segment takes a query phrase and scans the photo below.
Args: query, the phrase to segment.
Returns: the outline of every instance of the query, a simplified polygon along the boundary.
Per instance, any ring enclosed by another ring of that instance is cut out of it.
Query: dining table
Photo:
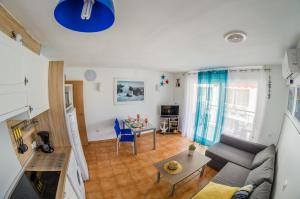
[[[137,135],[139,135],[143,132],[146,132],[151,131],[153,135],[153,150],[157,149],[156,148],[156,127],[147,121],[146,123],[144,119],[125,119],[121,120],[122,124],[123,124],[123,128],[130,128],[134,135],[134,153],[136,156],[138,152],[137,145]]]

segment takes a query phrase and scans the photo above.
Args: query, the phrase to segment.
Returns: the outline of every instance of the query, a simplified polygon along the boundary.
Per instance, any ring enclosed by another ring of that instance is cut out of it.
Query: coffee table
[[[157,177],[157,183],[159,183],[161,175],[163,175],[168,182],[171,183],[172,187],[171,190],[170,195],[173,196],[175,192],[175,188],[178,183],[184,180],[196,172],[200,172],[200,177],[202,177],[204,172],[204,170],[207,164],[211,159],[207,157],[196,151],[194,153],[192,156],[188,156],[188,151],[184,151],[184,152],[178,154],[162,161],[155,163],[154,166],[158,170]],[[183,168],[181,172],[177,174],[172,175],[165,171],[163,167],[165,163],[170,162],[168,161],[175,160],[181,164]]]

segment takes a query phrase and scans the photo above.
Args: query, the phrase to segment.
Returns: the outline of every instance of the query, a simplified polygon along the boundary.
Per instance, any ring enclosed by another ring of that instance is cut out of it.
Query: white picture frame
[[[126,78],[114,78],[114,104],[117,105],[128,104],[141,103],[145,101],[145,81],[140,79]],[[121,85],[122,86],[124,87],[122,89]]]

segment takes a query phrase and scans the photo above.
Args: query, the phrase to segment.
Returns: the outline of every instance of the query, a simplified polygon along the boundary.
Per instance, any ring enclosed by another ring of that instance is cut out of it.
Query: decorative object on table
[[[295,112],[294,116],[296,117],[299,122],[300,122],[300,86],[298,86],[296,90],[297,94],[296,92],[296,99]]]
[[[181,172],[183,168],[181,164],[179,162],[172,160],[174,161],[170,161],[164,164],[164,170],[168,173],[172,175],[177,174]]]
[[[287,108],[291,115],[292,114],[293,114],[294,107],[295,91],[295,87],[291,87],[289,88],[288,101],[288,106]]]
[[[95,70],[89,70],[91,69],[87,70],[86,70],[84,74],[85,80],[89,81],[93,81],[96,80],[97,76],[97,74]]]
[[[194,144],[190,144],[189,147],[189,151],[188,155],[191,156],[193,155],[195,150],[196,150],[196,146]]]
[[[148,126],[148,118],[145,118],[144,121],[145,126]]]
[[[169,82],[169,81],[166,75],[162,74],[164,75],[161,75],[160,85],[163,86],[170,83]]]
[[[140,129],[144,127],[144,122],[141,118],[139,121],[136,119],[132,119],[131,117],[129,121],[129,119],[125,120],[124,121],[127,127],[128,126],[129,128],[136,129]]]
[[[137,118],[136,118],[139,123],[140,120],[140,114],[137,114]]]
[[[144,81],[138,81],[127,79],[116,78],[114,84],[114,103],[117,104],[126,104],[130,103],[143,102],[145,97],[145,86]]]
[[[180,79],[176,79],[176,85],[175,83],[176,87],[180,87],[181,86]]]
[[[162,127],[161,125],[160,128],[162,132],[162,133],[166,133],[168,129],[166,122],[167,121],[163,121]]]
[[[71,0],[60,0],[56,7],[54,11],[54,16],[57,22],[64,27],[71,30],[81,32],[97,32],[105,30],[112,26],[115,20],[114,11],[114,6],[112,0],[75,0],[77,1]]]

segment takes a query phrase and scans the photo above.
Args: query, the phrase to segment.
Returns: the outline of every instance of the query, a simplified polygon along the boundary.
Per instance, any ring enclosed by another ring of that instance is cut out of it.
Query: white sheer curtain
[[[197,90],[197,88],[198,76],[196,72],[195,74],[186,74],[184,80],[184,100],[183,113],[182,128],[183,136],[184,136],[192,140],[193,140],[194,136],[195,115],[196,110]]]
[[[242,139],[253,141],[258,141],[263,123],[268,91],[267,87],[268,79],[268,73],[262,69],[261,70],[231,71],[228,73],[227,94],[225,116],[223,129],[223,133],[238,137]],[[198,78],[197,74],[187,74],[184,79],[184,102],[183,111],[182,130],[183,136],[193,140],[194,136],[195,114],[196,110],[197,90],[197,86]]]
[[[223,133],[232,135],[246,140],[257,141],[262,128],[263,121],[265,108],[267,100],[267,81],[268,73],[263,70],[248,70],[246,71],[233,71],[229,73],[228,78],[227,93],[226,106],[225,121],[224,119]]]

